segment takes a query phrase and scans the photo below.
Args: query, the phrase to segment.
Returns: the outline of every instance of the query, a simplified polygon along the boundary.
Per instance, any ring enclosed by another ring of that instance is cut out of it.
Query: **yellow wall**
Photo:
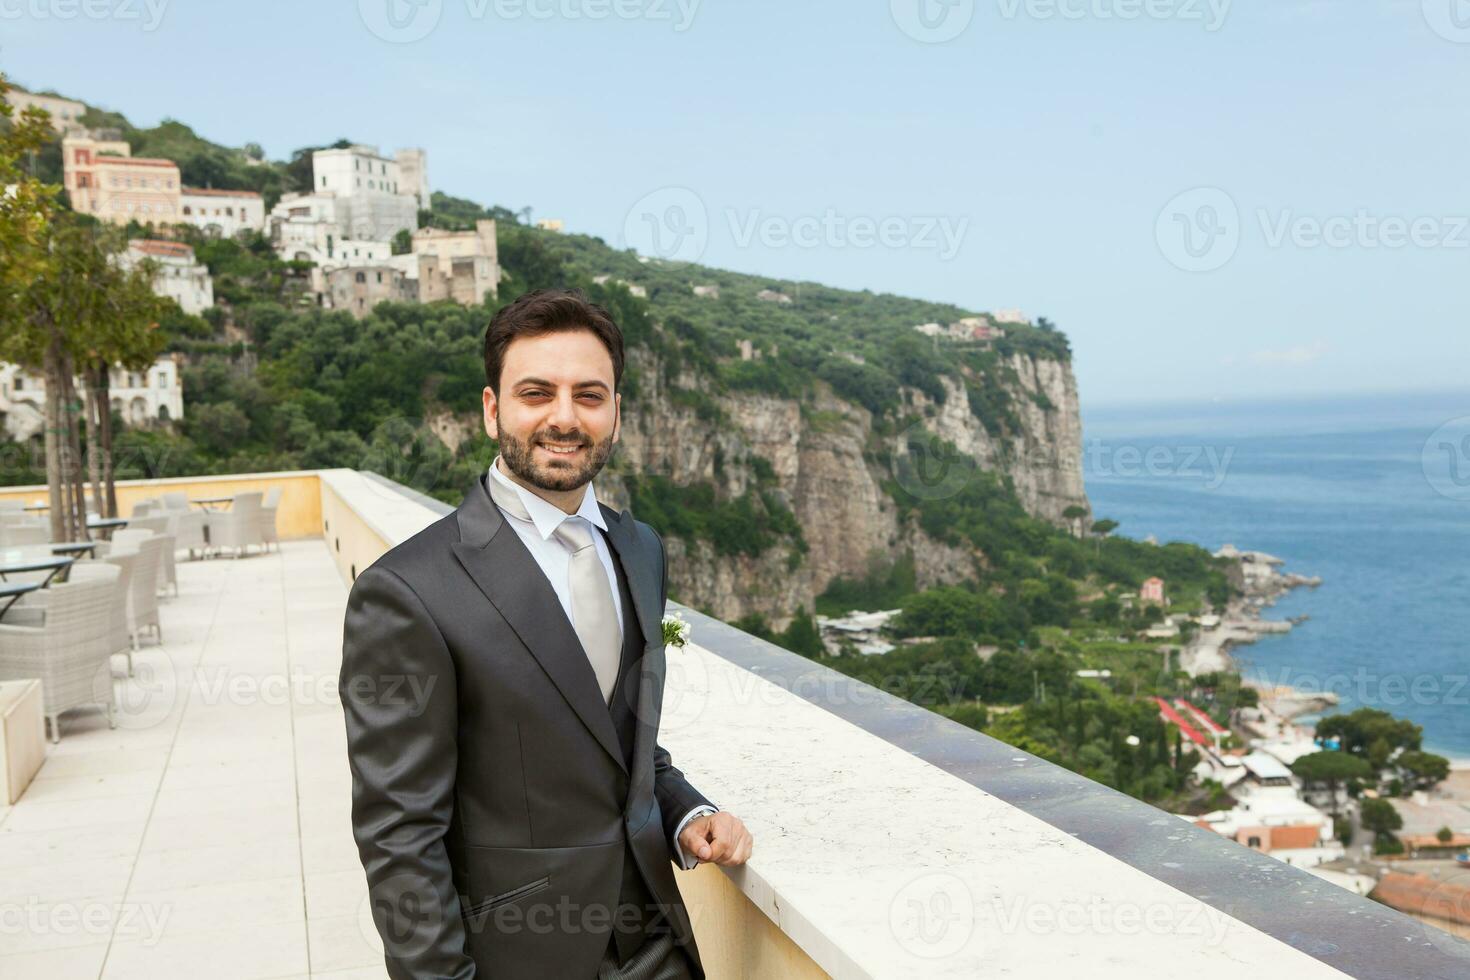
[[[321,481],[319,510],[322,520],[319,530],[336,562],[344,581],[349,587],[359,574],[390,548],[390,544],[364,521],[361,516],[346,503],[326,481]]]
[[[283,490],[277,513],[277,533],[281,540],[318,537],[322,534],[321,496],[318,477],[314,470],[260,474],[196,477],[172,479],[117,481],[116,486],[119,515],[127,518],[136,502],[168,492],[183,492],[190,498],[225,496],[258,490],[263,494],[276,485]],[[48,503],[49,499],[46,486],[0,487],[0,499],[21,499],[29,503]],[[87,499],[90,507],[90,490]]]
[[[735,886],[717,865],[702,864],[690,871],[676,869],[675,878],[691,919],[701,960],[709,980],[760,980],[777,977],[787,980],[819,980],[830,976],[798,946],[765,914]]]

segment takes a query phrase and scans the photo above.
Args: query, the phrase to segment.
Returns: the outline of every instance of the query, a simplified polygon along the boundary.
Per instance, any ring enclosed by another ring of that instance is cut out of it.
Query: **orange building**
[[[68,137],[63,142],[63,180],[74,210],[117,224],[124,224],[135,219],[142,223],[173,223],[181,220],[181,182],[179,169],[173,160],[131,157],[129,145],[124,141],[97,140],[86,137]]]

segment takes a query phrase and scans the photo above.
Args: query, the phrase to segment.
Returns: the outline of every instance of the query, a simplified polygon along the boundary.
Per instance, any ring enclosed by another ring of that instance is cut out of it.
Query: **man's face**
[[[575,330],[514,339],[507,348],[502,366],[500,398],[487,386],[484,390],[484,417],[487,434],[499,440],[502,458],[510,471],[530,485],[553,491],[572,491],[591,481],[606,463],[620,430],[620,395],[613,394],[613,364],[608,350],[591,330]],[[570,453],[557,453],[551,447],[573,449]]]

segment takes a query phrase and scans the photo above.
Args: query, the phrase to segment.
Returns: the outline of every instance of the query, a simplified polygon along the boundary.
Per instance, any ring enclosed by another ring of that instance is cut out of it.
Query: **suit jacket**
[[[603,701],[591,664],[547,579],[487,493],[483,471],[457,510],[395,547],[359,575],[348,596],[340,684],[353,780],[353,827],[390,976],[396,979],[594,977],[622,896],[650,892],[699,978],[704,976],[689,919],[673,877],[674,829],[691,807],[713,804],[690,785],[656,740],[666,668],[661,622],[667,598],[667,572],[662,539],[647,524],[600,504],[620,572],[620,593],[636,615],[625,623],[625,674],[613,699],[627,698],[621,717]],[[632,732],[631,754],[620,744],[618,723]],[[624,866],[642,873],[630,891]]]

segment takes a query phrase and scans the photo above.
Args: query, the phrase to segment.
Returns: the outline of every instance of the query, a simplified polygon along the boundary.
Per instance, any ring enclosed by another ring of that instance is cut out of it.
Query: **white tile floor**
[[[135,676],[119,683],[119,726],[110,731],[100,711],[70,713],[37,779],[16,806],[0,808],[0,976],[8,980],[95,980],[99,978],[258,980],[313,977],[352,980],[386,977],[365,903],[366,888],[350,832],[350,778],[336,687],[347,589],[321,540],[283,542],[279,554],[178,563],[180,596],[164,601],[160,611],[165,642],[135,654]]]

